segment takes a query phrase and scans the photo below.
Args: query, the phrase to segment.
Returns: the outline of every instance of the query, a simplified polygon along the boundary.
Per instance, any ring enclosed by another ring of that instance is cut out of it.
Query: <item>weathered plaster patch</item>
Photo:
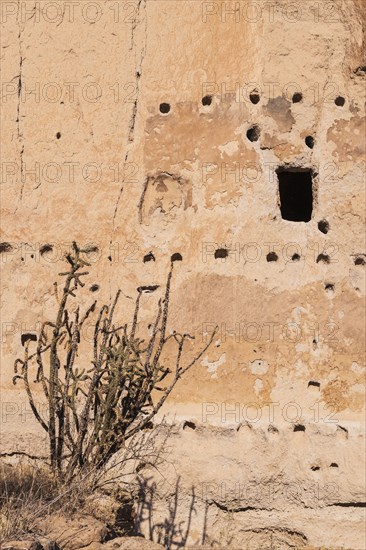
[[[360,373],[364,372],[365,368],[366,367],[359,366],[357,362],[352,362],[351,369],[352,371],[356,373]]]
[[[332,155],[340,161],[364,159],[366,151],[366,145],[365,140],[360,138],[360,135],[364,136],[366,129],[366,121],[365,117],[355,116],[348,120],[338,120],[328,129],[327,136],[327,142],[333,141],[337,146]]]
[[[267,115],[272,117],[276,122],[278,126],[279,132],[290,132],[295,122],[294,118],[291,111],[291,103],[283,97],[277,97],[269,100],[267,105],[265,106],[264,110]]]
[[[267,373],[269,368],[267,361],[260,359],[256,360],[249,363],[249,367],[252,373],[253,374],[262,375]]]
[[[155,175],[151,175],[146,178],[145,185],[140,199],[139,208],[139,214],[140,222],[146,223],[156,210],[160,210],[166,221],[174,219],[177,214],[177,210],[181,209],[185,210],[192,205],[192,186],[190,182],[184,178],[167,172],[161,172]]]
[[[223,145],[219,145],[219,147],[218,147],[221,152],[221,158],[223,158],[225,154],[229,156],[231,156],[237,152],[239,151],[239,145],[237,141],[232,141],[228,142]]]
[[[361,384],[356,384],[351,386],[351,391],[355,393],[359,393],[363,394],[365,390],[364,384],[363,384],[359,383]]]
[[[226,353],[223,353],[217,361],[210,362],[208,359],[208,356],[204,356],[206,357],[201,361],[201,365],[205,367],[207,367],[207,373],[212,374],[211,378],[216,380],[217,376],[217,368],[226,362]]]
[[[256,379],[254,385],[254,390],[257,396],[259,394],[263,388],[263,383],[261,379]]]

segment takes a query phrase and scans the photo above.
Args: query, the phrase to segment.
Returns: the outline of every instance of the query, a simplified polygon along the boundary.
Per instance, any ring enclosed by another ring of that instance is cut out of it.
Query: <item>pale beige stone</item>
[[[47,456],[49,444],[33,419],[22,386],[12,386],[13,361],[21,351],[21,333],[37,330],[37,323],[53,317],[56,305],[51,286],[63,269],[61,254],[72,240],[99,246],[80,301],[85,307],[96,297],[104,303],[121,287],[126,297],[117,315],[128,321],[137,286],[157,283],[161,288],[144,298],[141,332],[146,331],[165,283],[172,253],[180,252],[184,261],[175,263],[169,329],[194,333],[197,347],[216,324],[220,329],[216,340],[199,365],[184,377],[162,411],[178,427],[172,438],[171,464],[163,467],[163,475],[148,469],[157,486],[153,516],[142,514],[140,530],[149,537],[149,518],[157,528],[171,517],[177,478],[180,492],[174,539],[189,546],[215,541],[219,547],[260,548],[273,538],[281,549],[301,544],[358,550],[366,547],[363,528],[364,476],[364,397],[359,390],[364,382],[365,286],[365,36],[366,4],[363,0],[250,2],[239,1],[237,15],[226,12],[235,2],[170,0],[119,2],[97,1],[101,17],[93,23],[93,7],[83,14],[81,2],[77,3],[72,21],[66,8],[61,19],[51,23],[48,2],[3,2],[1,63],[3,88],[1,140],[3,177],[1,194],[2,218],[2,285],[1,452],[29,451]],[[313,216],[307,224],[281,220],[276,167],[287,165],[315,170]],[[249,141],[245,134],[255,124],[261,129],[258,141]],[[85,338],[78,364],[86,367],[89,355]],[[203,485],[214,487],[214,503],[202,497]],[[192,489],[200,495],[189,523]],[[214,259],[214,251],[229,248],[227,259]],[[252,493],[253,486],[271,492],[269,498]],[[256,89],[261,101],[253,105],[247,95]],[[326,235],[317,228],[321,219],[330,223]],[[160,114],[159,104],[170,103],[170,113]],[[303,100],[292,104],[292,93],[302,92]],[[204,95],[213,95],[212,105],[201,105]],[[313,150],[305,145],[307,135],[315,138]],[[345,106],[334,105],[335,96],[345,97]],[[266,262],[272,248],[278,261]],[[142,262],[150,251],[157,261]],[[322,253],[329,256],[330,264],[317,259]],[[235,484],[244,490],[244,495],[235,496]],[[88,291],[95,283],[101,287],[97,292]],[[75,83],[73,98],[68,83]],[[28,12],[16,14],[25,4]],[[52,91],[62,95],[54,102]]]
[[[162,550],[164,547],[159,544],[146,540],[140,537],[120,537],[107,542],[103,546],[102,544],[102,549],[107,550]]]
[[[53,514],[43,519],[37,520],[36,525],[37,530],[49,539],[57,542],[62,549],[69,550],[76,550],[94,543],[103,542],[108,535],[109,531],[105,524],[91,516],[75,515],[75,517],[67,518],[57,514]]]

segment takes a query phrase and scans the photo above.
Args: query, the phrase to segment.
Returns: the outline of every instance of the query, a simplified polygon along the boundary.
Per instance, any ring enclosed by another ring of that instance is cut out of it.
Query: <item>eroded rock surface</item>
[[[194,544],[260,549],[268,545],[286,549],[304,544],[357,549],[366,548],[362,523],[364,516],[364,408],[365,186],[365,4],[364,0],[246,2],[146,0],[84,3],[40,2],[2,2],[2,205],[1,235],[2,295],[1,444],[3,453],[28,452],[48,456],[48,442],[34,420],[23,389],[12,384],[14,358],[22,354],[22,340],[39,335],[40,323],[53,318],[56,306],[52,283],[63,270],[62,256],[73,240],[90,247],[91,270],[80,298],[84,308],[95,299],[106,303],[119,287],[126,296],[118,314],[122,322],[129,322],[137,287],[154,286],[157,290],[143,297],[140,334],[147,333],[174,254],[183,261],[175,262],[169,329],[193,334],[199,347],[217,324],[219,335],[198,366],[184,378],[161,412],[177,427],[168,464],[159,472],[141,467],[139,479],[144,493],[137,522],[140,533],[174,550]],[[91,332],[85,331],[78,367],[89,367]]]

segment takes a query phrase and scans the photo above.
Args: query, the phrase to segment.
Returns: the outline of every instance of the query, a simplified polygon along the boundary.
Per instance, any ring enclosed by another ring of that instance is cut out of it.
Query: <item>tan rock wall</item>
[[[175,264],[170,328],[195,333],[198,347],[215,325],[219,325],[219,336],[199,366],[183,380],[163,411],[181,422],[189,420],[201,427],[188,434],[182,429],[173,439],[176,468],[187,495],[194,484],[201,495],[205,483],[264,483],[297,484],[302,496],[313,482],[322,488],[336,482],[337,493],[309,507],[322,509],[315,520],[303,497],[291,502],[281,500],[274,518],[271,504],[239,502],[229,491],[208,521],[208,537],[223,544],[253,540],[255,549],[272,535],[269,529],[292,529],[312,543],[362,548],[360,518],[363,428],[365,252],[364,225],[365,201],[365,4],[359,0],[338,0],[334,2],[218,2],[173,0],[44,2],[2,2],[2,243],[2,309],[2,436],[4,448],[34,446],[37,429],[26,407],[23,391],[11,383],[13,361],[19,352],[21,333],[32,331],[55,310],[52,283],[62,268],[61,256],[72,240],[95,244],[99,250],[90,253],[93,268],[83,295],[85,305],[95,298],[108,301],[118,287],[131,297],[139,284],[164,284],[172,253],[180,252],[184,261]],[[313,172],[313,211],[309,223],[282,220],[277,167],[303,168]],[[190,543],[200,541],[206,501],[203,497]],[[141,331],[149,323],[159,291],[146,298]],[[259,140],[250,142],[246,132],[255,125],[260,129]],[[216,249],[228,249],[229,257],[214,259]],[[236,426],[248,420],[253,429],[236,432]],[[183,498],[183,518],[186,522],[190,501]],[[159,112],[161,102],[171,105],[168,114]],[[295,91],[303,93],[300,103],[291,101]],[[320,231],[318,223],[327,220],[329,232]],[[312,150],[305,143],[306,135],[315,138]],[[151,250],[156,262],[142,262]],[[293,433],[295,423],[305,427],[305,432]],[[248,95],[258,93],[259,103],[252,103]],[[267,262],[269,252],[275,252],[278,260]],[[213,97],[210,105],[201,104],[207,94]],[[345,98],[343,107],[334,103],[338,96]],[[132,301],[126,298],[123,306],[129,312]],[[230,500],[233,514],[223,509]],[[101,286],[95,293],[88,290],[94,284]]]

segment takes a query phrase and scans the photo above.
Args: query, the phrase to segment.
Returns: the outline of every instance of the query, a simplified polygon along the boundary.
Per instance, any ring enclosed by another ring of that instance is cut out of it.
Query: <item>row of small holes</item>
[[[148,253],[148,254],[143,257],[143,262],[146,263],[152,261],[156,262],[155,261],[155,257],[153,253],[151,252]],[[174,253],[171,257],[171,262],[180,261],[183,259],[181,254],[179,253]]]
[[[337,468],[339,467],[337,463],[332,462],[329,467],[332,468]],[[320,466],[312,466],[311,469],[312,471],[316,471],[320,470]]]
[[[258,125],[253,125],[255,126],[250,127],[247,132],[246,135],[248,140],[252,142],[257,142],[260,136],[260,129]],[[306,136],[305,140],[305,144],[306,144],[308,148],[313,149],[315,144],[315,140],[313,136]]]
[[[197,427],[195,423],[191,421],[186,420],[183,424],[182,428],[184,431],[189,430],[195,431]],[[304,425],[300,424],[296,424],[293,428],[293,432],[304,432],[306,431],[306,427]],[[271,433],[279,433],[279,431],[275,426],[271,425],[268,428],[268,432]],[[339,467],[337,463],[333,462],[332,462],[329,467],[332,468],[337,468]],[[320,467],[318,466],[313,466],[312,465],[311,470],[316,471],[320,469]],[[237,429],[238,432],[241,426],[240,425]]]
[[[215,259],[226,259],[229,255],[229,249],[220,248],[215,251],[214,255]],[[0,253],[6,253],[14,249],[11,244],[6,242],[0,243]],[[316,263],[322,262],[322,263],[330,264],[330,257],[325,254],[319,254],[316,260]],[[327,233],[329,229],[329,225],[326,220],[322,220],[318,225],[319,229],[324,233]],[[266,255],[267,262],[276,262],[278,259],[278,255],[273,251]],[[43,255],[53,250],[53,246],[49,244],[45,244],[40,249],[40,254]],[[366,259],[361,256],[357,256],[354,260],[354,265],[366,265]],[[155,261],[155,257],[152,252],[150,252],[143,257],[143,262]],[[171,262],[182,261],[183,259],[181,253],[174,253],[171,257]],[[299,254],[295,253],[292,257],[292,261],[299,261],[301,258]],[[98,252],[98,247],[92,246],[85,252]],[[326,288],[328,290],[333,290],[333,285],[329,284]],[[98,290],[98,288],[91,288],[92,292]],[[112,261],[112,257],[108,256],[108,260]],[[34,258],[33,253],[30,258]],[[20,260],[24,261],[23,256]]]
[[[164,102],[160,104],[159,109],[162,114],[167,114],[171,111],[171,107],[169,103]],[[203,106],[209,106],[212,104],[213,96],[211,95],[205,95],[201,101]],[[300,103],[303,98],[303,93],[295,92],[292,97],[292,103]],[[258,104],[260,100],[259,94],[255,92],[252,92],[249,97],[252,104]],[[334,101],[335,105],[341,107],[345,106],[345,98],[339,95]]]
[[[252,125],[248,130],[246,134],[248,140],[252,142],[255,142],[259,140],[260,134],[261,133],[260,129],[258,125]],[[305,144],[306,144],[308,148],[313,149],[315,144],[315,140],[314,137],[309,135],[310,136],[306,136],[305,140]]]
[[[343,434],[348,440],[348,430],[342,426],[338,425],[337,428],[337,432]],[[305,426],[301,424],[296,424],[293,429],[294,432],[305,432],[306,430]],[[273,433],[279,433],[279,431],[275,426],[271,425],[268,428],[268,432]],[[334,468],[338,468],[338,464],[334,462],[330,463],[330,467]],[[311,467],[312,471],[316,471],[320,469],[320,467],[316,465]]]
[[[207,95],[203,97],[201,101],[203,106],[210,106],[212,102],[213,96],[211,95]],[[252,104],[258,104],[260,100],[260,97],[258,93],[254,92],[252,92],[249,97]]]
[[[218,249],[214,255],[215,259],[225,259],[229,254],[228,250],[222,249]],[[325,254],[319,254],[316,260],[316,263],[320,263],[330,264],[330,257]],[[274,252],[270,252],[266,257],[267,262],[277,262],[279,256]],[[354,261],[354,265],[366,265],[366,260],[358,256]],[[182,257],[179,253],[171,255],[171,262],[182,261]],[[300,261],[301,257],[299,254],[295,253],[290,259],[295,262]],[[330,284],[326,286],[326,290],[334,291],[334,285]],[[112,263],[112,257],[108,255],[108,260]],[[21,261],[25,261],[25,257],[21,257]],[[99,290],[96,288],[90,290],[94,291]],[[33,259],[35,255],[31,254],[31,258]],[[144,258],[144,263],[151,260],[145,260]]]
[[[226,259],[229,255],[229,249],[217,249],[214,254],[214,259]],[[330,263],[330,256],[322,253],[317,256],[316,263],[320,263],[320,262],[328,264]],[[273,251],[267,254],[266,258],[267,262],[278,262],[278,255]],[[362,257],[357,257],[354,261],[354,265],[366,265],[366,260]],[[291,258],[294,262],[300,261],[301,257],[299,254],[295,253]],[[328,290],[333,290],[332,285],[329,285]]]

